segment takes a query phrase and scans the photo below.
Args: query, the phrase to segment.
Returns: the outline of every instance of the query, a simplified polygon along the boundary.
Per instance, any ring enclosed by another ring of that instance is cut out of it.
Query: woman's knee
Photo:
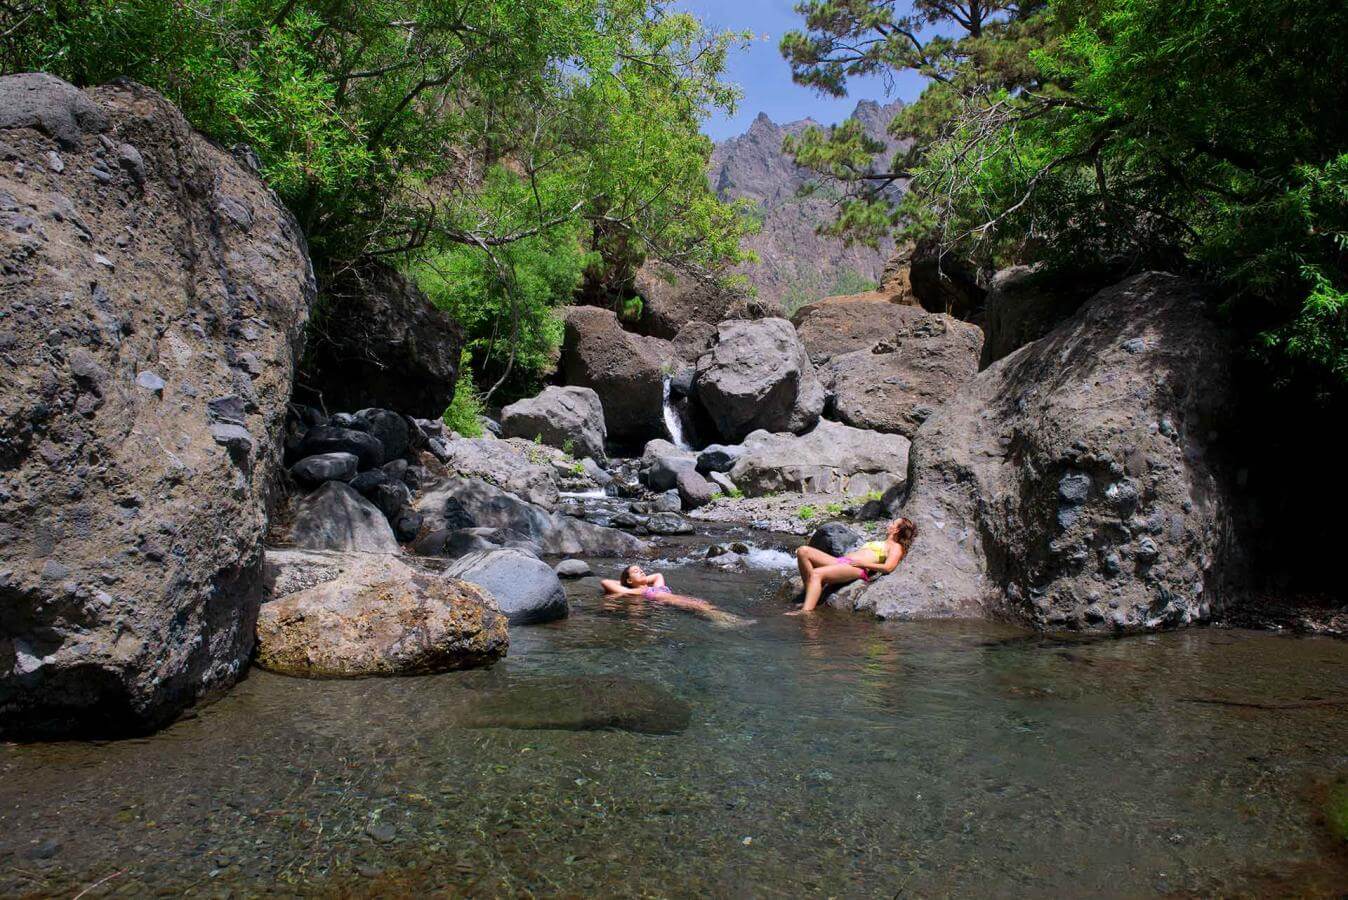
[[[810,547],[807,545],[801,545],[796,550],[795,554],[798,560],[804,560],[808,558]]]

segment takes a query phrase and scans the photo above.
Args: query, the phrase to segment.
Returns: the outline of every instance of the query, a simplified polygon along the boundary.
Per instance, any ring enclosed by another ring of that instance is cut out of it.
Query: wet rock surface
[[[302,237],[293,219],[249,168],[193,131],[178,111],[155,92],[125,81],[83,92],[45,74],[0,77],[0,305],[5,373],[0,385],[0,730],[5,737],[121,733],[157,727],[200,698],[227,687],[240,676],[252,651],[269,484],[279,467],[277,444],[314,285]]]
[[[488,665],[505,656],[509,640],[505,619],[491,595],[476,586],[399,557],[272,550],[267,553],[268,599],[259,613],[257,664],[273,672],[308,677],[353,677],[427,674]]]

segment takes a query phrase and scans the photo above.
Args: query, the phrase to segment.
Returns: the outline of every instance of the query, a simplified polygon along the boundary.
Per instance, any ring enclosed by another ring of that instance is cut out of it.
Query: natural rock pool
[[[0,745],[0,894],[91,896],[306,894],[827,895],[1337,895],[1348,879],[1343,846],[1329,837],[1321,810],[1328,784],[1348,769],[1348,642],[1209,628],[1116,640],[1054,640],[982,622],[887,624],[826,609],[811,619],[785,618],[769,597],[779,578],[774,571],[722,572],[692,561],[664,569],[677,589],[709,598],[752,623],[728,629],[678,611],[600,599],[593,578],[571,583],[572,616],[553,625],[513,629],[509,659],[490,670],[419,678],[309,682],[255,671],[226,697],[156,736],[122,742]]]

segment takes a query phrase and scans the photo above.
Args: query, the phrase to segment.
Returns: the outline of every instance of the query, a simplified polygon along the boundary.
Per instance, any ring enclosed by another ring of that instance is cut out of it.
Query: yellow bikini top
[[[875,555],[877,563],[884,563],[887,555],[886,544],[881,541],[871,541],[863,545],[861,549],[869,550]]]

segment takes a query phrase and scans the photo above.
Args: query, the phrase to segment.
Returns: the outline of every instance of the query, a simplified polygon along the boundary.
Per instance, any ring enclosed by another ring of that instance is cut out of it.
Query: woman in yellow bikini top
[[[917,532],[916,526],[910,519],[900,518],[888,526],[885,540],[869,542],[843,556],[835,557],[808,545],[797,548],[798,565],[805,588],[804,602],[801,608],[788,614],[808,613],[817,606],[825,585],[842,585],[858,580],[869,582],[873,576],[892,572],[907,553]]]

